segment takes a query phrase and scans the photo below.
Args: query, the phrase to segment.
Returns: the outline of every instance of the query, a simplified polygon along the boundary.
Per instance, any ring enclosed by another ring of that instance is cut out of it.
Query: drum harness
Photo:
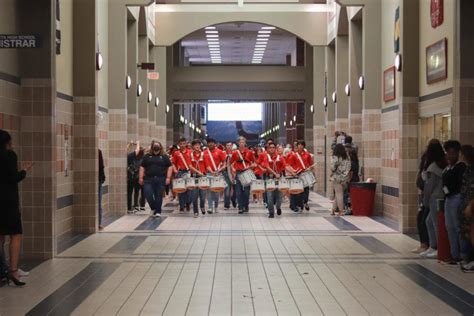
[[[200,162],[204,161],[203,160],[203,156],[204,154],[201,150],[199,160],[196,160],[194,156],[194,151],[191,155],[192,164],[193,163],[195,163],[196,167],[196,169],[200,171],[199,161]],[[195,178],[198,178],[198,176],[199,175],[195,174]]]
[[[179,153],[180,157],[184,164],[186,168],[186,172],[189,172],[189,167],[181,151],[179,151]],[[186,177],[182,175],[183,178],[187,178]]]
[[[277,171],[277,162],[280,162],[280,156],[278,153],[276,160],[272,160],[272,159],[270,155],[271,154],[267,154],[267,156],[270,164],[271,162],[273,166],[271,169],[272,172],[274,176],[278,175],[279,173]]]
[[[218,170],[215,163],[214,159],[211,152],[209,148],[207,149],[208,151],[208,153],[210,157],[211,162],[215,172],[219,171]]]

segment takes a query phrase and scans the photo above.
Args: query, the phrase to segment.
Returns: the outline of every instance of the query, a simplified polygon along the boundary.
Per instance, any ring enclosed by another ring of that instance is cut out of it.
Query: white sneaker
[[[426,254],[426,258],[432,259],[436,259],[438,256],[438,251],[436,250],[431,251],[430,253]]]
[[[162,216],[161,215],[160,213],[156,213],[152,215],[154,216],[153,217],[157,218]]]
[[[420,256],[422,257],[426,257],[426,255],[436,250],[432,248],[428,248],[428,249],[424,251],[419,253]]]
[[[21,269],[18,269],[18,274],[19,272],[20,277],[25,277],[29,276],[30,272],[25,271]]]

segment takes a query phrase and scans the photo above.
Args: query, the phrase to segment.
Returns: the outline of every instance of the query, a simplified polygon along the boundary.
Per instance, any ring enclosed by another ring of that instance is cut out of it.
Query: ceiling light
[[[260,43],[259,42],[256,46],[255,44],[255,48],[266,48],[267,47],[266,43],[262,43],[264,42]],[[261,45],[261,44],[265,44],[266,45]]]
[[[270,34],[271,32],[271,30],[259,30],[258,33],[261,34]]]
[[[296,115],[294,115],[293,120],[294,121],[296,122]]]
[[[217,34],[206,34],[206,37],[209,38],[217,38],[220,36]]]
[[[284,127],[286,127],[286,121],[283,122]]]
[[[335,103],[337,103],[337,96],[336,92],[333,92],[332,95],[332,101]]]
[[[207,38],[207,41],[210,42],[216,42],[217,41],[218,43],[219,39],[217,38]]]
[[[400,72],[402,71],[402,55],[398,53],[397,53],[395,57],[395,61],[394,63],[397,71]]]
[[[209,26],[204,28],[207,30],[214,30],[217,28],[214,26]]]
[[[363,90],[364,90],[365,86],[365,80],[363,75],[362,74],[359,78],[358,82],[359,86],[360,89]]]
[[[257,37],[262,38],[266,38],[270,37],[270,34],[258,34]]]
[[[257,38],[257,41],[265,41],[265,42],[269,40],[268,38]]]
[[[216,30],[206,30],[205,33],[208,34],[218,34],[218,31]]]
[[[97,52],[96,55],[96,70],[101,70],[104,62],[102,54],[99,52]]]
[[[347,96],[350,96],[350,85],[348,82],[345,87],[345,92]]]
[[[169,113],[170,109],[169,105],[167,103],[166,108],[166,113]]]
[[[323,104],[326,108],[327,106],[327,99],[326,95],[323,99]]]
[[[126,77],[126,89],[130,89],[132,83],[132,79],[131,78],[128,74]]]
[[[313,103],[310,107],[311,114],[312,113],[314,113],[314,107]]]
[[[141,96],[143,89],[142,91],[142,87],[139,83],[137,86],[137,96]]]
[[[253,50],[256,51],[265,51],[266,48],[261,47],[257,47]]]
[[[153,97],[151,92],[148,92],[147,102],[150,103],[151,102]]]
[[[263,30],[273,30],[276,28],[272,26],[264,26],[260,28]]]
[[[155,107],[158,107],[159,105],[159,101],[160,103],[159,97],[155,97]]]
[[[254,60],[251,62],[255,64],[262,63],[262,61],[260,60],[256,61]]]

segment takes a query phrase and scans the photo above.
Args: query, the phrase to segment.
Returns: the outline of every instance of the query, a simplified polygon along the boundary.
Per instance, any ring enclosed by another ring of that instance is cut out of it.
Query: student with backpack
[[[128,166],[127,170],[128,180],[127,200],[128,204],[128,212],[130,213],[138,211],[145,211],[145,199],[143,191],[143,187],[139,183],[139,170],[143,159],[144,153],[144,148],[140,147],[138,142],[136,150],[128,155]],[[132,194],[133,196],[133,209],[132,206]]]

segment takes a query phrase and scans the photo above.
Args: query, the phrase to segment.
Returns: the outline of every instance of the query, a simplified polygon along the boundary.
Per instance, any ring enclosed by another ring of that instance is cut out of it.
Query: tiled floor
[[[234,211],[222,211],[217,214],[194,218],[188,213],[171,212],[173,204],[168,205],[168,211],[163,219],[152,219],[144,215],[125,216],[111,223],[104,232],[90,236],[61,253],[58,258],[43,263],[32,270],[25,288],[0,288],[0,315],[248,315],[474,315],[474,275],[464,274],[456,267],[441,265],[434,260],[423,260],[409,252],[418,242],[370,218],[358,217],[330,217],[328,209],[330,202],[312,193],[311,197],[312,211],[301,214],[285,213],[280,218],[268,219],[261,205],[253,205],[249,215],[239,215]]]

